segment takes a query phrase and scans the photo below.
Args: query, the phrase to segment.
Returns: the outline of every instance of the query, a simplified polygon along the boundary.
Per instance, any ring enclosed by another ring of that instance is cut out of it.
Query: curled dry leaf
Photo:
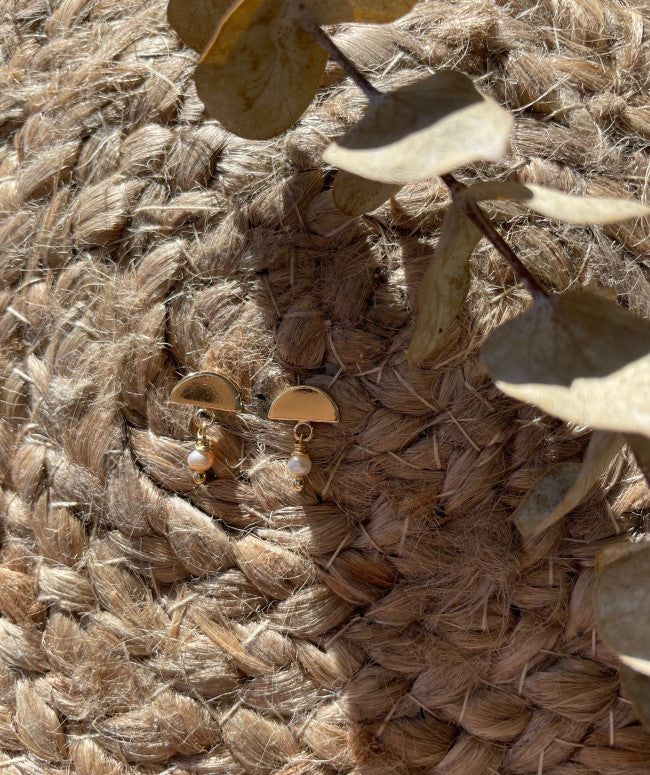
[[[650,323],[602,297],[581,292],[571,292],[554,296],[537,298],[532,308],[495,330],[484,343],[482,354],[499,388],[510,396],[536,405],[545,411],[566,421],[598,429],[639,434],[650,437]]]
[[[210,42],[218,26],[228,11],[234,4],[234,0],[170,0],[167,10],[167,16],[170,26],[174,29],[185,44],[198,52],[202,52]]]
[[[622,667],[619,672],[622,688],[632,703],[638,715],[640,721],[650,728],[650,678],[627,667]]]
[[[535,483],[514,513],[512,518],[523,536],[535,536],[562,518],[579,504],[621,449],[624,443],[623,435],[596,430],[592,435],[582,464],[571,462],[561,463]]]
[[[496,161],[503,155],[513,122],[512,116],[492,99],[480,93],[469,78],[457,71],[443,70],[436,74],[380,96],[371,104],[363,118],[345,135],[329,145],[322,156],[327,163],[361,176],[386,183],[401,184],[423,180],[450,172],[463,165],[481,160]]]
[[[614,555],[615,559],[601,567],[596,584],[596,612],[599,634],[625,665],[645,675],[650,676],[650,587],[650,541],[646,540],[630,544],[627,552]]]
[[[345,171],[340,171],[335,178],[332,190],[334,203],[338,210],[352,217],[356,217],[365,213],[371,212],[396,194],[402,187],[398,185],[380,183],[376,181],[369,180]]]
[[[470,283],[469,258],[481,238],[482,234],[470,219],[456,206],[452,205],[446,214],[439,240],[434,254],[420,286],[418,302],[418,316],[415,334],[407,354],[410,364],[418,367],[431,356],[466,298]]]
[[[240,136],[252,139],[267,139],[283,132],[297,120],[310,103],[319,86],[328,56],[287,11],[287,4],[270,0],[242,0],[224,20],[214,40],[204,54],[196,72],[197,91],[209,112],[227,129]]]
[[[197,90],[209,113],[227,129],[240,136],[252,139],[267,139],[283,132],[299,119],[310,103],[319,87],[328,56],[300,23],[300,17],[305,14],[318,25],[345,22],[379,22],[393,20],[409,10],[416,2],[399,2],[358,0],[241,0],[225,18],[208,46],[196,71]]]
[[[578,224],[605,224],[650,214],[650,208],[635,200],[571,195],[533,184],[522,184],[514,182],[486,182],[473,185],[459,195],[461,197],[470,195],[479,200],[492,200],[507,199],[519,201],[532,210],[546,217]]]

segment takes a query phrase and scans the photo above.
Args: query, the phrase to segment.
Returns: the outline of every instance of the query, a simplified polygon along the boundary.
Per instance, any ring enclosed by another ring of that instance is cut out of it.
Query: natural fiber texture
[[[567,521],[524,547],[509,517],[533,481],[557,461],[578,458],[589,436],[506,398],[493,387],[476,354],[485,332],[528,302],[503,261],[484,243],[474,259],[471,299],[429,369],[409,370],[404,353],[413,331],[417,288],[439,230],[448,195],[437,182],[409,187],[371,217],[348,221],[331,206],[331,174],[318,162],[323,145],[363,109],[364,100],[332,65],[322,92],[300,125],[273,143],[251,143],[228,135],[204,116],[191,80],[197,58],[167,29],[160,0],[4,0],[1,32],[0,265],[0,461],[2,536],[0,575],[0,765],[5,775],[157,773],[203,775],[646,775],[650,770],[650,735],[637,724],[630,703],[620,696],[615,658],[596,638],[591,600],[596,550],[634,528],[648,493],[625,456]],[[648,176],[648,6],[612,0],[430,0],[393,26],[339,30],[336,39],[381,85],[397,84],[440,66],[460,68],[518,115],[510,155],[494,173],[590,194],[642,195]],[[606,284],[639,314],[649,314],[648,229],[639,222],[604,228],[558,227],[506,203],[492,213],[534,273],[551,288]],[[184,460],[192,445],[191,408],[168,404],[169,393],[180,376],[197,369],[221,369],[241,385],[247,413],[224,418],[210,433],[218,449],[218,478],[196,488]],[[285,470],[292,426],[265,420],[270,400],[299,379],[328,389],[341,407],[341,426],[319,426],[310,450],[315,466],[303,494],[293,493]]]

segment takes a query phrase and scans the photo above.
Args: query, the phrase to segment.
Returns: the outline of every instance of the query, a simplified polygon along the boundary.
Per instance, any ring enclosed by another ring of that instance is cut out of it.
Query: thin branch
[[[549,295],[495,228],[478,204],[477,200],[468,191],[467,187],[450,174],[445,174],[440,177],[450,190],[453,199],[459,203],[466,214],[511,266],[518,280],[524,283],[534,297]],[[334,61],[338,62],[346,73],[357,85],[371,102],[381,99],[382,92],[375,88],[357,67],[336,45],[329,35],[321,29],[303,3],[297,4],[299,22]]]
[[[495,228],[466,186],[449,173],[440,177],[450,190],[453,200],[459,203],[465,213],[500,253],[512,268],[518,280],[525,283],[533,296],[549,296],[545,290]]]
[[[330,36],[321,29],[303,3],[299,3],[297,7],[299,12],[298,20],[305,30],[310,33],[319,45],[325,50],[329,57],[338,63],[347,74],[363,92],[370,102],[375,102],[382,97],[382,92],[372,85],[368,79],[362,74],[354,63],[339,49]]]

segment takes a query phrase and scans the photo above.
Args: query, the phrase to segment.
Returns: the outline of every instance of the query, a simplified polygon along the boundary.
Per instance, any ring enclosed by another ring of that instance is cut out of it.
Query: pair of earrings
[[[196,372],[187,376],[176,385],[171,394],[170,400],[177,403],[190,404],[197,407],[194,422],[197,429],[194,449],[188,454],[188,465],[192,469],[194,481],[198,484],[205,484],[206,472],[213,466],[215,458],[212,444],[207,438],[207,430],[216,421],[214,410],[239,413],[243,409],[238,389],[226,376],[213,372]],[[329,395],[319,388],[311,386],[296,386],[286,390],[272,402],[268,415],[269,419],[295,422],[294,431],[295,444],[287,465],[294,489],[300,492],[304,487],[304,480],[313,466],[304,446],[314,437],[312,422],[337,423],[339,419],[338,407]]]

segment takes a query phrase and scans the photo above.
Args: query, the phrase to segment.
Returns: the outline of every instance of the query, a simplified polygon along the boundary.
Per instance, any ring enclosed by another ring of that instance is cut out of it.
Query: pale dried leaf
[[[512,397],[538,406],[545,411],[566,421],[598,429],[650,435],[650,323],[602,297],[581,292],[571,292],[560,295],[538,298],[532,308],[495,330],[484,343],[482,354],[499,388]]]
[[[645,675],[650,675],[650,587],[650,540],[630,545],[630,550],[604,566],[599,573],[596,584],[596,612],[599,634],[625,665]]]
[[[197,90],[209,113],[227,129],[240,136],[252,139],[267,139],[283,132],[299,119],[318,90],[328,56],[287,11],[286,4],[270,0],[242,0],[224,20],[215,38],[204,54],[196,72]]]
[[[416,0],[376,0],[301,0],[241,0],[225,15],[215,34],[214,18],[224,4],[214,0],[191,0],[190,6],[197,22],[205,24],[205,30],[199,33],[190,21],[177,19],[181,0],[171,0],[170,21],[188,44],[205,51],[196,72],[197,90],[209,113],[227,129],[243,137],[254,139],[267,139],[282,133],[298,120],[309,105],[318,90],[328,56],[299,22],[300,15],[305,14],[320,25],[344,22],[388,22],[400,17],[414,6]],[[214,35],[210,38],[208,28]]]
[[[213,37],[221,21],[232,6],[235,0],[170,0],[167,10],[167,16],[170,26],[174,29],[185,44],[198,52],[203,51]]]
[[[340,211],[352,217],[356,217],[365,213],[371,212],[392,197],[402,188],[398,185],[386,184],[364,178],[341,170],[335,178],[332,190],[334,204]]]
[[[605,545],[596,555],[594,565],[597,575],[608,565],[628,555],[633,551],[645,551],[645,543],[641,541],[630,542],[629,536],[624,535]]]
[[[486,182],[471,186],[461,196],[471,195],[478,200],[494,200],[507,199],[519,201],[532,210],[547,217],[570,223],[583,224],[605,224],[650,214],[650,208],[638,201],[616,198],[577,196],[568,194],[532,184],[522,184],[514,182]]]
[[[415,5],[418,0],[305,0],[305,5],[319,24],[323,25],[336,24],[344,22],[371,23],[384,23],[394,21],[410,11]]]
[[[561,463],[534,484],[512,516],[513,520],[522,534],[526,536],[535,536],[562,518],[579,504],[607,468],[624,444],[623,435],[595,430],[591,438],[582,464],[571,462]]]
[[[639,720],[648,727],[650,727],[650,678],[627,667],[622,667],[619,671],[619,675],[624,692],[632,703],[638,715]]]
[[[384,95],[371,104],[363,118],[345,135],[329,145],[322,156],[327,163],[361,176],[386,183],[403,184],[413,181],[420,181],[449,172],[463,165],[481,160],[496,161],[503,155],[512,125],[512,116],[495,102],[478,91],[471,80],[458,71],[445,70]]]
[[[466,298],[470,283],[469,258],[481,238],[482,234],[469,218],[457,207],[451,206],[446,214],[441,233],[434,255],[421,283],[418,301],[418,316],[415,334],[407,353],[410,364],[419,366],[431,356]]]

